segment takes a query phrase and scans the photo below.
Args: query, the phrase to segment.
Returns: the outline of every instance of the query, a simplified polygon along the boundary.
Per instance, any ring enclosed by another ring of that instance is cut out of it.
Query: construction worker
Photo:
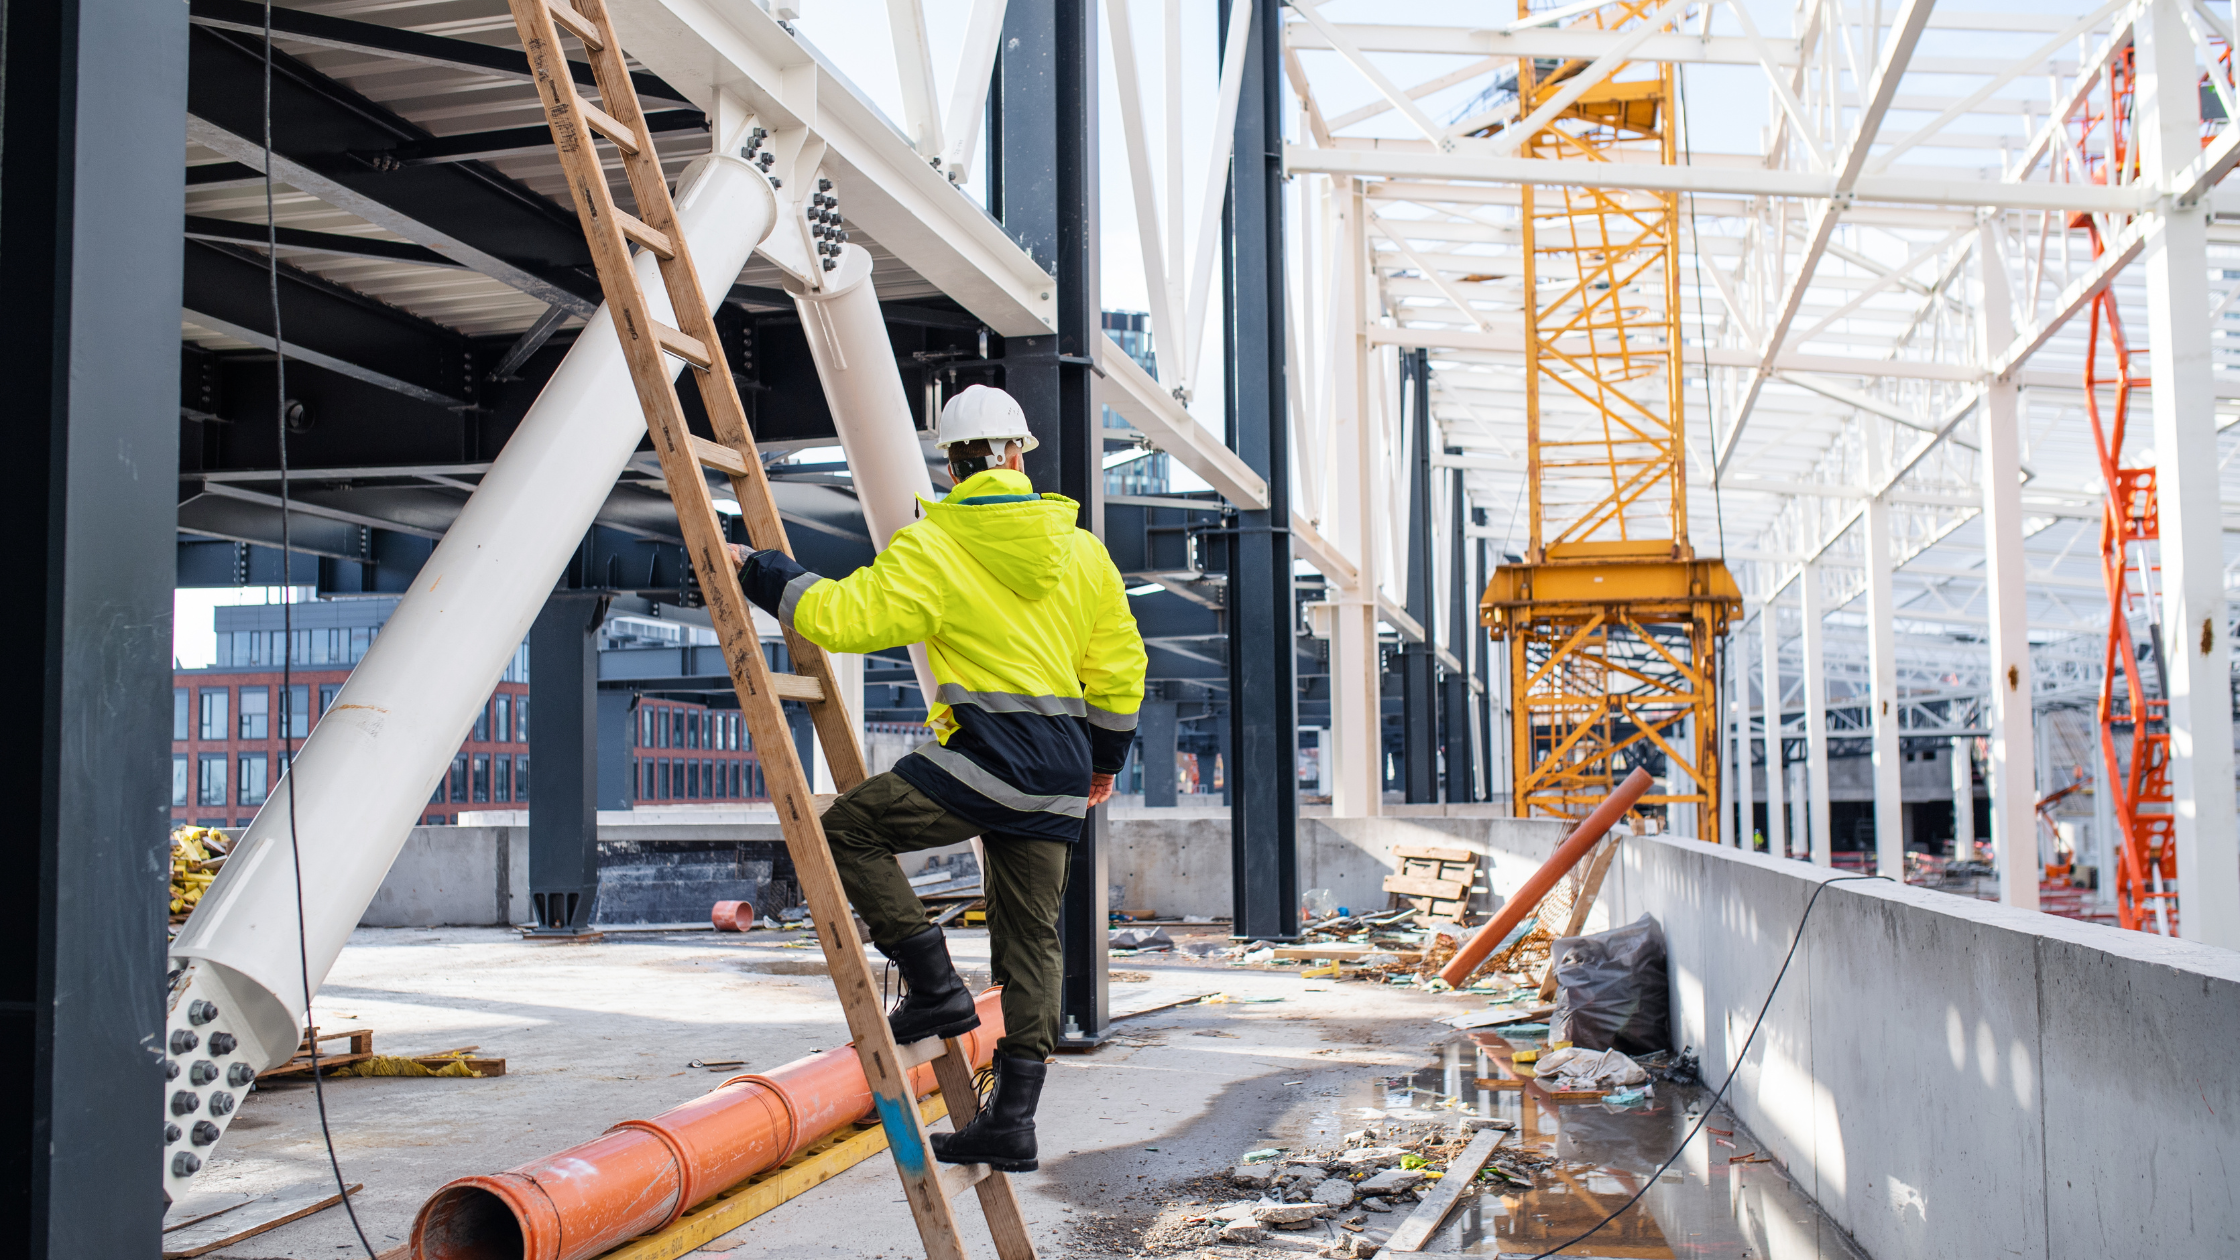
[[[1033,1119],[1059,1025],[1062,954],[1056,925],[1071,854],[1090,808],[1107,800],[1133,740],[1147,660],[1120,574],[1095,536],[1075,526],[1079,504],[1058,494],[1037,495],[1023,471],[1023,454],[1037,445],[1018,403],[1001,390],[975,384],[942,408],[937,443],[946,453],[956,488],[898,533],[873,564],[839,580],[820,577],[779,552],[735,550],[749,599],[806,638],[832,651],[866,653],[924,642],[938,690],[927,717],[938,737],[835,800],[822,821],[849,900],[907,983],[907,997],[889,1017],[897,1044],[961,1034],[979,1025],[972,995],[953,968],[942,930],[932,924],[894,857],[981,836],[994,982],[1001,984],[1005,1032],[994,1053],[994,1085],[986,1105],[961,1131],[932,1137],[937,1159],[1023,1173],[1037,1168]]]

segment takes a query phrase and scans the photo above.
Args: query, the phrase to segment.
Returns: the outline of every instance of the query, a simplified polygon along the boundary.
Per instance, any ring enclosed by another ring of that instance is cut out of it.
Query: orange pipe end
[[[825,1136],[872,1112],[872,1097],[857,1051],[850,1045],[814,1054],[763,1074],[732,1078],[714,1091],[647,1120],[624,1121],[597,1138],[506,1172],[457,1178],[440,1189],[421,1207],[410,1240],[414,1260],[588,1260],[620,1243],[671,1224],[693,1206],[754,1175],[780,1166]],[[989,989],[976,1000],[982,1025],[960,1039],[976,1067],[987,1065],[1004,1030],[999,989]],[[931,1063],[911,1071],[913,1092],[921,1096],[937,1088]]]
[[[1638,767],[1561,842],[1553,855],[1504,904],[1494,918],[1473,935],[1439,973],[1441,980],[1459,989],[1498,944],[1538,905],[1548,892],[1645,793],[1653,781],[1646,771]]]
[[[712,925],[718,932],[745,932],[755,927],[759,920],[752,902],[741,900],[726,900],[713,903],[711,914]]]

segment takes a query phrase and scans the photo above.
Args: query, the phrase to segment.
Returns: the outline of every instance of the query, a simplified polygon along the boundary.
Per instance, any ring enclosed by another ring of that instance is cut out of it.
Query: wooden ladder
[[[728,476],[752,545],[792,553],[768,482],[632,82],[603,0],[509,0],[690,556],[806,899],[929,1260],[967,1260],[951,1200],[968,1187],[976,1190],[1000,1260],[1032,1260],[1035,1255],[1008,1178],[984,1165],[946,1165],[934,1162],[908,1073],[931,1061],[954,1127],[963,1127],[979,1110],[971,1063],[956,1038],[896,1046],[780,703],[792,699],[806,703],[838,788],[848,790],[866,777],[860,748],[824,650],[787,628],[785,639],[796,673],[775,673],[766,661],[703,470],[710,467]],[[690,433],[667,357],[673,356],[689,368],[715,435],[712,442]],[[632,244],[654,254],[675,318],[674,328],[656,319],[632,263]],[[632,215],[616,207],[596,143],[602,140],[619,154],[639,213]],[[600,93],[597,106],[581,97],[561,44],[562,32],[584,46]]]

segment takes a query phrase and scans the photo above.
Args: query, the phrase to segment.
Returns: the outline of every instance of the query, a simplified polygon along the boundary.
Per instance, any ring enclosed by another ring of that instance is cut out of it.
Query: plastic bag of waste
[[[1670,1049],[1666,950],[1660,926],[1646,914],[1634,923],[1601,934],[1556,939],[1551,950],[1559,992],[1556,1011],[1550,1022],[1551,1038],[1591,1050],[1616,1049],[1631,1055]]]
[[[1536,1075],[1553,1089],[1608,1089],[1645,1084],[1649,1079],[1647,1072],[1626,1055],[1616,1050],[1598,1051],[1574,1046],[1544,1053],[1533,1066]]]

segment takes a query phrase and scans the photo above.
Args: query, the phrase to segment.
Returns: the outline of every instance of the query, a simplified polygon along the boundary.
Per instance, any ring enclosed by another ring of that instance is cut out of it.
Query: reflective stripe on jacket
[[[927,718],[938,736],[896,764],[897,773],[952,811],[997,832],[1074,841],[1079,835],[1091,773],[1116,773],[1131,746],[1143,692],[1146,654],[1119,574],[1097,537],[1075,526],[1079,505],[1061,495],[1035,495],[1025,475],[998,468],[967,479],[939,503],[922,501],[925,518],[899,531],[873,564],[839,580],[819,577],[775,553],[756,553],[745,576],[749,595],[789,626],[830,651],[866,653],[924,641],[938,689]]]

